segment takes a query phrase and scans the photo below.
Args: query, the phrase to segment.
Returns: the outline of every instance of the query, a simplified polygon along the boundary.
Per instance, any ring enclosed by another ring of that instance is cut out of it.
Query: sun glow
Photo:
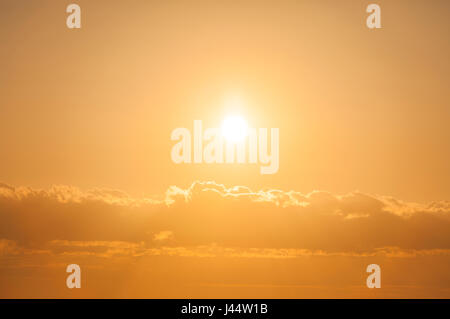
[[[241,142],[245,139],[248,134],[248,127],[246,121],[242,117],[238,116],[227,116],[223,122],[221,130],[222,134],[226,141],[234,143]]]

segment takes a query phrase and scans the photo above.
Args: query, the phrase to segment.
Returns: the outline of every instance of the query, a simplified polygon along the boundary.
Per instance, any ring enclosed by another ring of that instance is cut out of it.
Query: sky
[[[139,298],[242,297],[300,298],[343,297],[450,298],[450,231],[450,94],[447,86],[450,80],[450,2],[443,0],[377,1],[381,8],[381,29],[366,28],[366,8],[372,1],[330,0],[130,1],[103,0],[49,1],[1,0],[0,6],[0,298],[135,297]],[[218,127],[229,114],[238,114],[253,128],[279,128],[279,170],[274,174],[260,174],[258,164],[175,164],[171,158],[171,132],[178,127],[193,130],[194,120],[202,120],[204,127]],[[82,289],[67,289],[65,265],[78,262],[84,275]],[[367,289],[365,266],[377,262],[382,268],[382,289]],[[66,28],[66,6],[73,2],[81,7],[82,29]]]

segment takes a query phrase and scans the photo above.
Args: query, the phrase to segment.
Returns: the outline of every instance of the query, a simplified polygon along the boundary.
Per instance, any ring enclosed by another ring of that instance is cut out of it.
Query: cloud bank
[[[0,298],[203,298],[336,298],[345,297],[446,298],[450,296],[448,267],[450,263],[450,201],[435,202],[425,205],[404,202],[398,199],[355,192],[343,195],[319,191],[303,194],[293,191],[270,189],[254,191],[244,186],[227,187],[218,183],[196,181],[186,188],[171,186],[158,200],[147,198],[134,198],[121,191],[104,189],[84,191],[68,186],[57,186],[43,190],[0,184]],[[383,273],[383,288],[375,291],[365,287],[367,264],[380,263]],[[83,289],[71,290],[65,287],[66,266],[72,263],[80,264],[83,275]]]
[[[54,245],[79,251],[113,247],[129,254],[164,247],[168,249],[187,249],[202,250],[195,247],[221,247],[235,250],[231,255],[245,254],[259,256],[264,252],[272,256],[294,256],[298,254],[374,254],[383,251],[405,251],[405,255],[427,251],[443,253],[450,248],[450,201],[435,202],[425,205],[404,202],[395,198],[371,195],[355,192],[344,195],[334,195],[327,192],[315,191],[308,194],[273,189],[254,191],[244,186],[226,187],[218,183],[197,181],[185,189],[175,186],[170,187],[162,200],[130,197],[122,191],[99,189],[83,192],[76,188],[65,186],[55,186],[48,190],[39,190],[0,184],[0,233],[2,253],[11,252],[14,246],[28,249],[55,249]],[[278,249],[280,253],[273,253]]]

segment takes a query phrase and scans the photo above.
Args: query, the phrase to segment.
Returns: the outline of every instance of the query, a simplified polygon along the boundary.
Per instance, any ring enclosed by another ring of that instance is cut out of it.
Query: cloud
[[[188,187],[172,186],[157,200],[146,198],[134,198],[121,191],[104,189],[85,191],[69,186],[57,186],[44,190],[0,184],[0,297],[13,298],[73,298],[75,294],[65,286],[66,265],[74,263],[80,264],[86,284],[75,296],[87,298],[134,298],[238,297],[247,298],[352,297],[418,298],[448,297],[450,249],[450,206],[448,201],[426,204],[410,203],[394,198],[357,192],[341,195],[320,191],[304,194],[291,190],[268,189],[254,190],[244,186],[227,187],[218,183],[196,181]],[[365,286],[367,264],[377,263],[382,266],[383,290],[375,294]]]
[[[18,251],[17,243],[15,241],[3,239],[0,239],[0,256],[2,256],[16,254]]]
[[[78,243],[70,245],[71,249],[80,248],[84,242],[92,249],[111,243],[108,249],[117,251],[136,250],[137,243],[144,243],[146,249],[186,247],[187,248],[214,245],[239,249],[248,253],[249,249],[268,249],[294,251],[320,251],[328,253],[373,253],[384,247],[394,247],[407,251],[438,251],[450,249],[450,205],[449,201],[435,202],[426,205],[405,202],[391,197],[369,195],[358,192],[342,195],[335,195],[327,192],[315,191],[308,194],[272,189],[254,191],[244,186],[227,187],[213,182],[202,182],[196,181],[186,189],[176,186],[169,187],[163,200],[131,197],[122,191],[97,189],[84,192],[71,186],[55,186],[48,190],[41,190],[0,184],[0,236],[3,240],[1,252],[11,248],[11,243],[27,249],[40,249],[50,243],[54,246],[65,242]],[[129,242],[129,246],[117,244]],[[103,243],[96,246],[92,243]]]
[[[161,231],[155,234],[154,233],[153,239],[156,241],[162,241],[167,240],[173,237],[173,232],[171,231]]]
[[[178,246],[151,246],[144,242],[132,243],[134,242],[108,241],[76,241],[56,240],[46,243],[45,249],[29,249],[19,246],[15,241],[0,240],[0,255],[6,257],[15,256],[20,254],[35,255],[40,255],[44,254],[55,257],[70,256],[90,256],[102,258],[125,257],[162,256],[195,257],[251,258],[278,259],[284,259],[302,257],[373,257],[378,256],[396,258],[411,258],[423,256],[450,256],[450,249],[432,249],[426,250],[404,249],[397,247],[383,247],[374,249],[370,251],[346,251],[330,252],[323,250],[299,249],[291,249],[222,247],[215,244],[188,247]],[[171,238],[164,233],[164,240]]]

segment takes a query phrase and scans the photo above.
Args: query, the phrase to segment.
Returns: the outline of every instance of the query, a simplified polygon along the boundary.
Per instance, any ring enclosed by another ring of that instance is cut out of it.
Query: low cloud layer
[[[308,194],[272,189],[255,191],[243,186],[228,187],[212,182],[195,182],[187,188],[172,185],[159,199],[133,198],[120,191],[99,189],[84,191],[69,186],[56,186],[46,190],[0,185],[0,298],[92,298],[130,298],[198,298],[213,297],[222,298],[381,297],[410,298],[448,297],[450,293],[448,267],[450,260],[450,201],[436,202],[425,205],[404,202],[395,198],[356,193],[338,195],[317,191]],[[381,264],[383,283],[382,289],[374,291],[365,287],[367,264]],[[82,269],[82,289],[70,290],[65,285],[67,264],[78,263]]]
[[[186,189],[174,186],[168,189],[163,200],[132,198],[121,191],[99,189],[83,192],[76,188],[59,185],[45,191],[0,184],[0,239],[11,244],[3,244],[1,249],[10,251],[12,244],[29,249],[46,249],[54,242],[123,243],[145,246],[145,250],[161,247],[182,247],[186,248],[210,246],[238,249],[285,249],[289,251],[303,250],[330,253],[372,254],[389,247],[410,252],[424,250],[444,251],[450,248],[450,201],[435,202],[425,205],[404,202],[395,198],[369,195],[357,192],[344,195],[334,195],[320,190],[305,195],[295,191],[269,190],[253,191],[244,186],[227,187],[213,182],[195,182]],[[134,246],[120,248],[131,250]]]

